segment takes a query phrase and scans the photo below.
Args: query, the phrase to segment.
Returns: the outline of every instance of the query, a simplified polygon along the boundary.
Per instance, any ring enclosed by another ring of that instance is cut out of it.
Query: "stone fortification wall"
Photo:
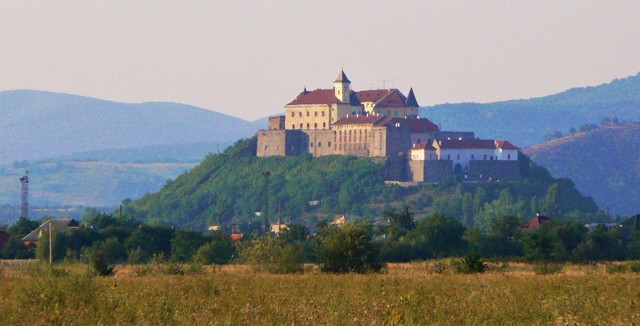
[[[335,131],[329,130],[303,130],[302,132],[307,135],[307,151],[316,157],[322,156],[331,155],[335,154],[334,149],[334,135]]]
[[[258,132],[256,156],[260,157],[279,156],[288,156],[299,155],[307,152],[308,135],[299,130],[262,130]]]
[[[436,182],[441,180],[446,177],[453,175],[452,160],[409,160],[409,176],[412,181],[417,182]]]
[[[470,163],[470,171],[473,176],[483,179],[493,178],[491,179],[516,180],[522,178],[520,168],[519,161],[497,160],[472,160]]]
[[[270,116],[268,122],[268,130],[284,130],[285,128],[285,116]]]

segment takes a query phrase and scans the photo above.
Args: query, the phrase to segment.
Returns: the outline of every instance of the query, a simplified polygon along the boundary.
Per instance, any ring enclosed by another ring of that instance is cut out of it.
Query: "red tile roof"
[[[337,121],[332,125],[339,125],[360,124],[377,124],[377,122],[384,120],[386,117],[383,115],[378,115],[366,114],[364,115],[358,115],[344,116]]]
[[[234,242],[239,240],[244,237],[244,234],[242,233],[232,233],[230,236],[232,241],[234,241]]]
[[[367,90],[356,92],[357,94],[358,99],[362,102],[376,102],[381,98],[389,93],[392,90],[386,89],[380,89],[378,90]]]
[[[293,101],[286,105],[300,105],[323,104],[329,104],[342,103],[335,95],[335,91],[332,89],[318,89],[311,91],[304,91],[299,94]]]
[[[539,228],[541,224],[547,221],[549,221],[552,219],[548,217],[543,215],[537,215],[529,220],[529,221],[520,227],[521,230],[534,230]]]
[[[503,140],[480,140],[476,139],[474,140],[438,140],[439,147],[445,149],[468,149],[472,148],[477,149],[497,149],[497,148],[518,150],[519,149],[507,141]]]

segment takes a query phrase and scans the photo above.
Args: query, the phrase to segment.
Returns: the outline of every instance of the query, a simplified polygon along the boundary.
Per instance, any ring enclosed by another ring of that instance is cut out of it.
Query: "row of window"
[[[320,147],[322,147],[322,142],[318,142],[317,145],[318,149]],[[312,148],[314,147],[314,143],[312,142],[310,142],[310,147]],[[329,141],[327,145],[329,147],[331,147],[331,142]]]
[[[311,116],[311,112],[310,111],[306,111],[306,116],[309,117]],[[298,112],[299,117],[301,117],[303,116],[303,112],[302,111],[298,111],[297,114]],[[326,112],[325,111],[321,111],[321,115],[323,118],[326,114]],[[292,112],[291,113],[291,117],[295,117],[296,116],[296,112]],[[318,115],[318,111],[315,111],[314,114],[315,117],[319,116]]]
[[[306,123],[306,129],[311,129],[310,124],[311,123]],[[314,123],[313,126],[314,129],[318,129],[318,123]],[[322,128],[325,129],[326,129],[326,122],[323,122],[322,124]],[[304,125],[305,124],[301,123],[299,125],[299,129],[303,129]],[[296,125],[294,124],[293,123],[291,129],[296,129]]]

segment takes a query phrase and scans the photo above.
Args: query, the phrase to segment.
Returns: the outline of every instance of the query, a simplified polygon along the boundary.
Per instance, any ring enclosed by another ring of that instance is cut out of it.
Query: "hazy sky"
[[[405,93],[413,85],[420,105],[469,101],[484,102],[541,96],[562,91],[571,87],[596,85],[640,72],[640,1],[346,1],[113,1],[0,1],[0,90],[35,89],[76,94],[125,102],[172,101],[195,105],[251,120],[279,112],[304,88],[330,88],[342,65],[356,90],[394,86]]]

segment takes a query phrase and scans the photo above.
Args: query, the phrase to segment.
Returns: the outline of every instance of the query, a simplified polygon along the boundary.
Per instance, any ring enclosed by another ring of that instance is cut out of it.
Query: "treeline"
[[[579,132],[588,132],[599,129],[602,126],[623,125],[627,122],[621,120],[616,116],[611,117],[605,117],[601,120],[601,124],[600,126],[596,124],[592,123],[588,123],[580,125],[577,130],[575,127],[571,127],[565,136],[560,130],[554,130],[550,132],[545,135],[544,140],[546,142],[561,138],[569,135],[573,135]]]
[[[374,225],[366,221],[350,221],[340,226],[321,224],[312,235],[307,227],[300,225],[291,225],[279,234],[245,234],[243,238],[233,240],[229,234],[219,231],[204,234],[192,230],[140,224],[128,217],[118,217],[102,214],[89,218],[78,227],[62,232],[53,232],[53,260],[87,261],[99,254],[108,264],[121,263],[136,264],[165,259],[173,263],[217,264],[240,263],[250,265],[259,270],[275,273],[303,272],[304,263],[318,263],[324,272],[361,272],[378,271],[388,262],[404,262],[452,257],[475,256],[487,259],[554,262],[614,261],[640,258],[640,216],[633,217],[619,225],[600,224],[590,229],[579,221],[546,221],[535,230],[523,230],[521,220],[517,217],[505,215],[491,221],[486,228],[466,227],[456,219],[439,214],[430,215],[419,221],[415,221],[409,207],[402,209],[385,211],[386,225]],[[8,230],[14,238],[0,250],[3,259],[35,257],[46,262],[49,257],[48,234],[44,231],[37,246],[28,249],[18,240],[38,223],[22,218]]]
[[[211,155],[192,170],[167,183],[159,193],[145,195],[141,200],[123,202],[123,210],[127,215],[150,224],[164,224],[204,231],[208,225],[219,225],[229,228],[235,224],[243,232],[252,232],[258,227],[263,216],[256,216],[256,212],[264,213],[267,194],[270,205],[268,215],[273,223],[279,215],[286,221],[311,227],[324,220],[331,222],[335,215],[346,213],[373,221],[382,218],[384,210],[409,206],[420,212],[420,216],[436,213],[453,216],[466,226],[485,226],[494,218],[504,215],[518,216],[523,219],[534,215],[537,210],[558,219],[575,219],[585,221],[607,221],[606,215],[599,211],[592,198],[581,195],[569,179],[554,179],[545,169],[534,165],[525,155],[521,155],[520,164],[524,177],[521,181],[478,183],[464,183],[462,179],[452,177],[440,183],[409,187],[384,184],[383,166],[368,159],[349,156],[332,156],[315,158],[308,156],[257,158],[252,151],[256,147],[255,138],[239,142],[219,155]],[[268,181],[263,174],[269,170]]]

